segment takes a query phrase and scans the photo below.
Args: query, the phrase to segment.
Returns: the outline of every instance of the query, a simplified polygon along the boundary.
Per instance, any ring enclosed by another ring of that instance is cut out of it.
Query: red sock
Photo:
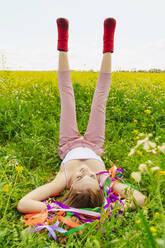
[[[103,53],[109,52],[113,52],[114,48],[114,35],[116,24],[116,20],[113,18],[108,18],[104,20],[104,27],[103,44]]]
[[[58,32],[58,39],[57,50],[64,51],[68,51],[68,37],[69,21],[67,19],[63,18],[59,18],[56,20]]]

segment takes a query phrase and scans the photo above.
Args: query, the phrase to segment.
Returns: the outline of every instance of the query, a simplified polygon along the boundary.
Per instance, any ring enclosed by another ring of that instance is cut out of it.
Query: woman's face
[[[71,188],[82,191],[82,190],[93,189],[99,189],[99,186],[97,178],[95,173],[90,170],[86,165],[82,165],[72,177]]]

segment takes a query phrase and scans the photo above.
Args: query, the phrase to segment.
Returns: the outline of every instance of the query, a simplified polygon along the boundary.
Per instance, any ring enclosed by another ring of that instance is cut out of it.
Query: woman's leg
[[[104,152],[105,127],[106,108],[106,104],[108,97],[110,88],[111,78],[111,54],[113,51],[113,46],[114,34],[116,23],[115,19],[109,18],[104,21],[104,34],[103,39],[104,43],[103,50],[103,57],[100,70],[98,79],[92,103],[90,116],[87,129],[84,135],[84,138],[89,141],[95,144],[98,155],[102,155]]]
[[[71,79],[71,75],[69,67],[68,56],[67,52],[68,50],[65,42],[65,44],[64,45],[64,40],[61,39],[64,37],[60,37],[58,41],[58,45],[57,49],[59,50],[59,54],[58,73],[58,85],[60,94],[61,104],[60,124],[59,143],[59,154],[61,159],[63,159],[67,148],[68,146],[68,142],[80,136],[77,125],[76,115],[75,100],[73,88]],[[61,25],[60,27],[58,23],[58,28],[61,32]],[[62,30],[63,32],[63,36],[65,35],[64,30]],[[66,19],[63,19],[63,22],[66,22]]]
[[[94,94],[92,103],[90,116],[87,129],[84,135],[84,138],[93,143],[96,145],[97,149],[99,149],[99,155],[103,154],[104,152],[104,147],[105,131],[105,127],[106,107],[106,103],[108,98],[110,86],[111,78],[111,52],[106,52],[108,53],[104,53],[102,61],[98,79],[95,92]]]
[[[64,145],[76,138],[80,136],[77,125],[76,114],[75,100],[73,88],[71,78],[70,71],[68,65],[68,61],[67,52],[61,52],[63,51],[59,52],[59,60],[58,79],[58,83],[60,95],[61,103],[60,125],[59,142],[59,154],[61,158],[63,157],[62,153],[65,152],[65,148],[64,151],[62,149]]]

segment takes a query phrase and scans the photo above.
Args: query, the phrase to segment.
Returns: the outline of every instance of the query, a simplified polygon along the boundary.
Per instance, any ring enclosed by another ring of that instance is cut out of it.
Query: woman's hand
[[[122,198],[126,199],[125,201],[128,207],[128,203],[132,209],[136,209],[136,207],[133,201],[133,199],[135,199],[138,206],[142,208],[143,207],[144,207],[145,196],[140,192],[134,189],[127,185],[121,183],[117,183],[117,181],[113,186],[113,191],[118,192],[121,197]]]

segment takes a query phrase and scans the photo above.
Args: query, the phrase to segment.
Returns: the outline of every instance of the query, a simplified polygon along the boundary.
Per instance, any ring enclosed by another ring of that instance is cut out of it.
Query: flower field
[[[61,162],[58,152],[60,117],[60,98],[58,89],[57,72],[0,71],[0,247],[7,248],[24,247],[28,248],[43,247],[79,247],[94,248],[111,247],[116,248],[121,247],[136,247],[140,248],[147,247],[165,247],[165,73],[140,73],[112,72],[111,85],[106,107],[105,151],[102,157],[107,169],[115,165],[124,171],[124,178],[127,182],[136,186],[146,197],[145,208],[134,211],[129,208],[124,208],[124,214],[115,220],[105,220],[99,229],[99,223],[92,223],[80,233],[68,236],[67,243],[60,242],[56,243],[53,239],[48,237],[46,230],[31,234],[23,221],[23,214],[19,213],[16,208],[19,200],[26,194],[37,187],[53,180],[60,167]],[[99,72],[88,72],[70,71],[75,95],[77,119],[80,134],[83,135],[87,127],[93,97]],[[56,233],[57,237],[61,235]]]

